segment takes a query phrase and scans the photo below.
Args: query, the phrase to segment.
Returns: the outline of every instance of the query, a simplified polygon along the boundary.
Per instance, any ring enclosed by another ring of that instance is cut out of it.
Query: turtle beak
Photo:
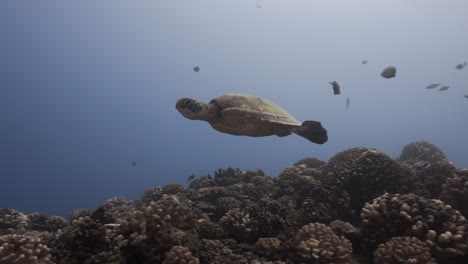
[[[197,119],[197,115],[198,113],[194,111],[194,109],[193,100],[188,98],[182,98],[178,100],[176,104],[176,109],[185,117],[192,120]]]
[[[177,110],[185,108],[184,103],[184,99],[179,99],[178,101],[177,99],[176,105],[176,109],[179,109]]]

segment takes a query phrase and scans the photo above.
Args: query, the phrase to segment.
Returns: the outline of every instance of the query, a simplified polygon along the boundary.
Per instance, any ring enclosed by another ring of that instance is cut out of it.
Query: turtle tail
[[[319,144],[323,144],[323,143],[327,142],[328,138],[327,131],[321,124],[320,122],[316,121],[312,121],[308,120],[310,121],[304,121],[301,126],[298,130],[294,131],[294,133],[307,139],[312,142]]]

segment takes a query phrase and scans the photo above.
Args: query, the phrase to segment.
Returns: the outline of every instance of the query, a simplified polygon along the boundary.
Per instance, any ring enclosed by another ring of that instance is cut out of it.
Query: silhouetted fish
[[[448,90],[450,86],[442,86],[444,87],[440,87],[439,90],[440,91],[444,91]]]
[[[368,60],[364,60],[363,59],[362,64],[367,64],[368,62]]]
[[[388,78],[386,79],[392,78],[396,76],[396,68],[394,66],[390,66],[386,68],[382,71],[381,76],[384,78]]]
[[[329,82],[332,86],[335,96],[336,95],[340,94],[340,85],[335,81],[331,82]]]
[[[462,64],[458,64],[455,68],[458,70],[460,70],[464,68],[464,65]]]
[[[136,161],[133,161],[132,164],[132,166],[136,166]]]
[[[350,100],[348,97],[346,100],[346,108],[348,111],[349,108]]]
[[[195,177],[195,174],[193,174],[189,176],[187,180],[188,181],[193,181],[191,180],[195,179],[196,175]]]
[[[426,87],[426,89],[433,89],[440,85],[441,84],[435,83],[437,84],[431,84]]]
[[[463,64],[465,67],[467,64],[466,60]]]
[[[468,94],[466,95],[463,96],[468,99]]]
[[[196,66],[192,69],[196,72],[199,72],[200,70],[201,69],[197,66]]]

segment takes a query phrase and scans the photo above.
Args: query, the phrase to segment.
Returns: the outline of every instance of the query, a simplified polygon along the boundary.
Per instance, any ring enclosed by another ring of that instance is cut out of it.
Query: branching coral
[[[7,229],[23,230],[23,231],[27,229],[28,227],[28,217],[24,214],[13,209],[0,209],[0,235],[4,233]]]
[[[155,202],[159,200],[162,196],[163,195],[162,190],[160,187],[154,187],[147,190],[145,190],[139,201],[143,206],[147,206],[148,205],[152,202]]]
[[[51,232],[56,231],[59,229],[65,228],[68,224],[66,220],[63,217],[59,216],[54,216],[48,217],[44,215],[42,215],[38,213],[32,213],[28,215],[29,225],[28,225],[31,230],[43,231],[47,231]]]
[[[294,253],[297,260],[302,262],[313,263],[349,263],[352,256],[352,247],[350,242],[346,238],[337,236],[328,226],[318,223],[312,223],[302,227],[290,241],[290,246]]]
[[[439,258],[449,258],[455,256],[460,256],[468,253],[468,222],[459,212],[453,209],[449,205],[445,205],[442,201],[433,199],[426,199],[412,194],[404,195],[387,193],[375,199],[372,204],[367,203],[363,209],[361,214],[363,226],[363,234],[366,239],[367,244],[374,246],[385,241],[386,239],[397,236],[413,236],[424,242],[430,247],[433,254]]]
[[[338,218],[347,219],[352,214],[352,210],[350,206],[350,199],[347,192],[336,188],[336,186],[326,184],[322,180],[324,176],[322,171],[315,169],[295,166],[286,168],[279,176],[277,182],[278,189],[274,196],[278,197],[286,195],[294,197],[294,205],[301,213],[302,217],[301,222],[301,226],[311,222],[321,222],[326,223]]]
[[[67,263],[74,264],[83,263],[92,256],[106,250],[108,245],[108,242],[106,238],[106,234],[101,223],[95,221],[88,217],[83,217],[78,220],[76,220],[69,226],[63,230],[63,232],[59,233],[57,241],[55,241],[54,249],[52,252],[56,259],[61,263]]]
[[[362,148],[354,148],[336,154],[329,162],[326,167],[327,175],[323,181],[330,186],[336,186],[339,190],[344,190],[350,195],[352,208],[358,213],[366,201],[374,198],[386,192],[395,192],[408,193],[413,191],[417,186],[416,178],[413,171],[407,167],[400,164],[381,152],[374,149]]]
[[[310,157],[299,160],[294,165],[294,166],[298,166],[303,165],[308,168],[320,168],[326,165],[326,162],[320,160],[315,158]]]
[[[54,263],[51,258],[48,247],[43,244],[39,238],[22,235],[12,234],[14,235],[10,235],[0,236],[0,264],[10,264],[14,263],[25,264],[50,264]]]
[[[374,263],[385,264],[418,264],[416,263],[425,264],[436,264],[435,260],[431,257],[430,249],[427,245],[418,239],[413,237],[394,237],[389,241],[383,244],[380,244],[377,249],[374,253]]]
[[[82,209],[77,209],[72,212],[69,217],[70,222],[72,222],[79,219],[80,217],[91,216],[94,210],[86,209],[80,208]]]
[[[428,142],[424,141],[413,142],[408,144],[403,148],[398,160],[413,163],[417,162],[424,161],[432,163],[441,162],[447,162],[447,157],[440,148]]]
[[[178,196],[172,195],[167,195],[156,202],[151,202],[150,205],[139,211],[134,212],[133,216],[129,218],[129,222],[124,226],[125,244],[124,253],[128,259],[138,262],[150,263],[162,261],[164,254],[176,245],[190,246],[191,244],[196,242],[196,230],[199,225],[199,218],[191,209],[190,204],[186,201],[181,200]]]
[[[456,172],[456,168],[451,164],[447,162],[435,162],[431,163],[424,161],[420,162],[412,163],[412,167],[415,170],[418,180],[424,188],[423,190],[416,190],[415,194],[421,195],[428,198],[438,198],[442,190],[442,186],[448,178],[453,177]]]
[[[456,209],[460,211],[465,217],[468,217],[468,169],[457,171],[457,175],[454,176],[447,179],[445,183],[442,187],[442,192],[440,196],[441,200],[451,205]]]
[[[170,249],[170,251],[166,253],[166,259],[161,263],[164,264],[200,264],[199,259],[193,256],[191,251],[187,248],[182,246],[175,246]]]

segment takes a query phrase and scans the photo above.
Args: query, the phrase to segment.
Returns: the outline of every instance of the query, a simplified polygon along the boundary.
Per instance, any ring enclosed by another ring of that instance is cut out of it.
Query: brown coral
[[[9,264],[13,263],[30,264],[52,264],[53,262],[49,253],[49,250],[47,246],[45,246],[39,238],[22,235],[12,234],[14,235],[10,235],[0,236],[0,264]]]
[[[451,205],[456,209],[460,211],[465,217],[468,217],[468,168],[463,170],[459,170],[455,176],[448,178],[442,187],[442,191],[440,197],[440,199],[447,203]]]
[[[413,171],[407,167],[400,164],[383,153],[375,149],[363,148],[354,148],[341,152],[332,157],[326,167],[327,175],[323,181],[330,186],[335,186],[341,190],[345,190],[351,196],[351,206],[357,214],[367,201],[381,195],[386,192],[393,192],[408,193],[416,189],[416,178]]]
[[[455,256],[461,256],[468,253],[468,222],[459,212],[446,205],[441,200],[423,198],[412,194],[404,195],[387,193],[375,199],[372,204],[367,203],[363,209],[361,215],[363,222],[363,233],[368,244],[375,246],[379,243],[381,243],[390,237],[401,236],[413,236],[424,242],[430,247],[433,254],[439,258],[449,258]]]
[[[23,230],[23,231],[27,229],[28,227],[28,217],[24,214],[13,209],[7,209],[1,208],[0,211],[0,235],[4,233],[7,229]]]
[[[170,251],[166,253],[166,259],[161,263],[164,264],[200,264],[199,259],[193,256],[191,251],[187,248],[182,246],[175,246],[170,249]]]
[[[447,157],[440,148],[435,145],[425,141],[418,141],[410,143],[403,147],[402,151],[399,157],[399,160],[411,163],[419,162],[424,161],[432,163],[441,162],[447,162]]]
[[[349,263],[352,256],[352,247],[350,242],[346,238],[337,236],[328,226],[318,223],[312,223],[302,227],[290,241],[290,245],[293,250],[300,261],[303,261],[309,263]]]
[[[418,239],[413,237],[394,237],[389,241],[383,244],[380,244],[377,249],[374,253],[374,263],[385,264],[418,264],[416,263],[425,264],[436,264],[435,260],[431,257],[430,249],[427,245]]]
[[[296,162],[293,166],[298,166],[303,165],[308,168],[318,168],[322,167],[326,165],[326,162],[323,161],[312,157],[307,157]]]

